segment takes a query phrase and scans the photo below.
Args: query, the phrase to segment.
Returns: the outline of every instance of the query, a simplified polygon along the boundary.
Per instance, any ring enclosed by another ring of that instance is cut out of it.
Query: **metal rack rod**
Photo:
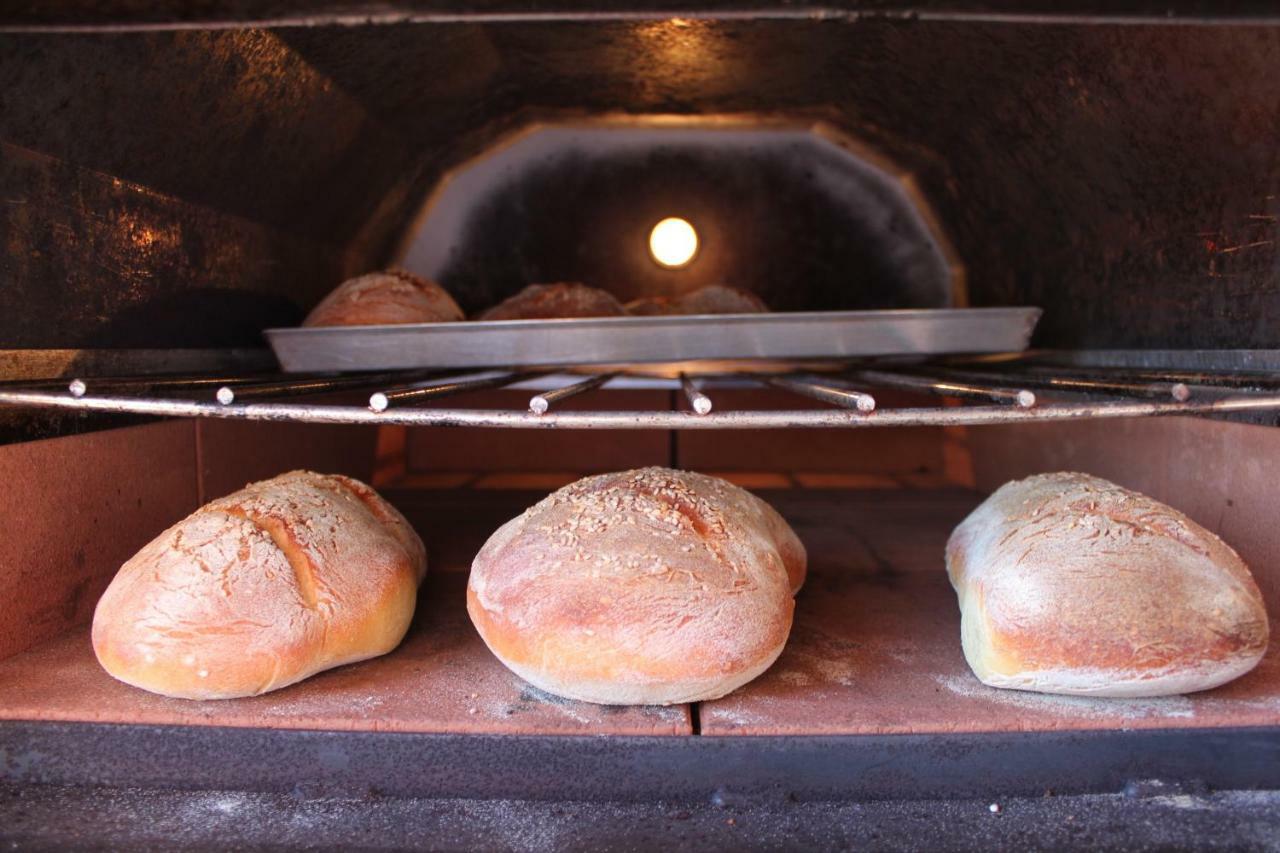
[[[543,373],[502,372],[484,371],[479,373],[449,377],[443,380],[403,385],[376,392],[370,396],[368,406],[372,412],[384,412],[393,405],[420,402],[464,392],[505,386]]]
[[[679,375],[679,380],[682,390],[692,409],[697,415],[707,415],[712,411],[713,407],[712,399],[702,392],[693,379],[682,371]]]
[[[238,401],[359,390],[372,387],[384,386],[389,383],[402,383],[408,380],[435,378],[440,376],[440,370],[419,370],[325,377],[298,378],[240,385],[224,384],[216,390],[215,398],[221,405],[230,405]]]
[[[1114,380],[1117,375],[1127,380],[1224,388],[1280,388],[1280,372],[1267,373],[1254,371],[1224,372],[1128,367],[1104,369],[1077,365],[1050,365],[1028,364],[1019,367],[1031,374],[1041,374],[1050,373],[1068,378]]]
[[[573,384],[534,395],[529,402],[529,411],[534,414],[540,416],[546,413],[552,404],[602,386],[619,374],[615,371],[594,376]]]
[[[921,391],[941,396],[951,396],[992,400],[1029,408],[1036,404],[1036,395],[1029,388],[1008,389],[956,381],[940,380],[923,375],[873,370],[862,370],[852,375],[872,385],[911,391]]]
[[[782,376],[761,376],[756,378],[766,384],[846,408],[854,409],[863,414],[872,413],[876,408],[876,402],[873,396],[865,393],[828,384]]]
[[[1135,381],[1135,371],[1088,371],[1086,376],[1065,376],[1048,367],[1018,364],[995,368],[924,366],[862,367],[844,375],[729,373],[722,377],[775,387],[836,405],[836,409],[716,411],[703,388],[720,376],[673,373],[659,387],[680,388],[689,403],[689,410],[623,411],[552,411],[557,403],[628,376],[626,367],[590,376],[557,373],[552,369],[505,369],[453,375],[424,370],[332,375],[106,377],[85,386],[77,397],[64,386],[18,384],[0,385],[0,406],[143,415],[313,422],[529,428],[604,429],[736,429],[962,425],[1185,414],[1280,411],[1280,392],[1197,384],[1194,400],[1186,383],[1164,381],[1173,375],[1161,372],[1159,381]],[[400,405],[493,387],[551,388],[533,396],[526,411]],[[897,388],[999,403],[931,407],[879,409],[869,388]],[[322,400],[293,403],[273,398],[364,389],[374,391],[366,408]],[[1027,386],[1066,392],[1092,392],[1104,395],[1097,399],[1055,395],[1051,403],[1038,398]],[[207,396],[214,383],[218,385],[217,402]]]
[[[239,377],[213,376],[185,376],[165,375],[126,377],[53,377],[49,378],[0,381],[0,390],[15,390],[42,389],[64,391],[81,397],[91,389],[108,388],[118,391],[137,389],[141,391],[157,390],[167,388],[197,388],[229,383],[249,381],[261,381],[271,374]]]
[[[376,423],[415,426],[461,426],[523,428],[620,429],[727,429],[865,427],[973,425],[1186,414],[1212,414],[1280,410],[1280,394],[1261,394],[1192,400],[1185,402],[1155,400],[1053,403],[1026,409],[1006,405],[887,409],[870,416],[846,409],[713,412],[707,415],[676,411],[566,411],[538,415],[523,411],[407,408],[377,414],[366,407],[291,403],[240,403],[225,406],[212,402],[122,397],[72,397],[62,392],[0,391],[0,405],[174,417],[212,417],[228,419],[333,423]]]
[[[1186,402],[1191,396],[1190,388],[1184,383],[1144,382],[1139,383],[1107,379],[1090,379],[1065,377],[1053,375],[1043,376],[1027,373],[1012,375],[996,371],[977,371],[970,369],[937,368],[936,372],[945,379],[952,379],[963,382],[987,383],[1011,387],[1021,385],[1068,392],[1159,398],[1170,398],[1179,402]]]
[[[153,392],[167,390],[197,390],[202,388],[238,385],[266,381],[267,377],[260,375],[255,376],[229,377],[170,376],[144,377],[76,377],[67,384],[67,391],[77,398],[100,388],[105,388],[118,393],[125,390]]]
[[[68,379],[61,377],[56,378],[8,380],[0,381],[0,391],[52,390],[66,390],[68,386]]]
[[[0,381],[0,390],[19,390],[34,389],[63,390],[75,396],[82,396],[90,390],[105,387],[118,391],[132,389],[149,390],[200,388],[229,383],[264,380],[264,375],[238,377],[181,375],[145,375],[130,377],[115,376],[105,377],[55,377],[39,379]]]

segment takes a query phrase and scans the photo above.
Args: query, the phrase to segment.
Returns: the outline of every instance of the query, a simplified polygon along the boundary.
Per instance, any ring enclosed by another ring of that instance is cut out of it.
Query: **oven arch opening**
[[[964,270],[928,200],[918,191],[912,174],[867,144],[827,123],[761,116],[604,116],[531,120],[442,175],[402,239],[395,262],[413,272],[440,281],[469,313],[498,302],[532,282],[579,281],[608,290],[624,301],[647,296],[675,296],[714,283],[754,292],[774,311],[960,307],[967,303]],[[698,242],[697,257],[675,265],[656,264],[648,246],[652,227],[670,216],[693,222]]]

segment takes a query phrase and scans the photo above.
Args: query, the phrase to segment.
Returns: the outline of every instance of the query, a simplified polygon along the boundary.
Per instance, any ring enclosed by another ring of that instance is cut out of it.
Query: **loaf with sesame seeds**
[[[91,639],[100,664],[115,678],[154,693],[186,699],[214,699],[253,696],[286,686],[325,669],[387,653],[400,644],[415,610],[417,588],[426,570],[425,546],[401,514],[364,483],[342,476],[296,471],[257,483],[210,503],[162,533],[123,565],[96,606]]]
[[[1051,693],[1108,697],[1147,697],[1186,693],[1213,688],[1248,672],[1258,663],[1268,646],[1268,620],[1260,592],[1243,560],[1218,537],[1171,507],[1102,479],[1079,473],[1052,473],[1005,484],[955,529],[946,548],[947,571],[960,600],[962,651],[979,680],[990,686]]]
[[[554,493],[496,531],[474,559],[467,594],[468,613],[488,647],[513,672],[540,689],[559,696],[610,705],[681,703],[719,698],[756,677],[774,662],[788,639],[794,607],[793,596],[805,579],[806,551],[787,523],[763,500],[719,478],[657,467],[586,477]]]

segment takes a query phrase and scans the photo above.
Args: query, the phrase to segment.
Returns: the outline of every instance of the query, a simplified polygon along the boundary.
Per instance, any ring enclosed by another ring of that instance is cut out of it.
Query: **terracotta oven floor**
[[[1280,725],[1280,656],[1274,646],[1256,671],[1229,685],[1206,693],[1162,699],[1111,700],[1056,697],[986,688],[971,675],[960,652],[958,611],[943,569],[942,548],[951,529],[981,498],[963,489],[792,489],[762,492],[794,525],[810,550],[811,575],[797,603],[797,619],[788,647],[768,673],[728,697],[700,705],[697,716],[701,735],[864,734]],[[320,674],[298,685],[257,698],[203,703],[157,697],[110,679],[95,663],[86,627],[0,663],[0,719],[281,727],[313,729],[588,735],[678,735],[695,733],[690,707],[609,708],[557,699],[526,685],[494,660],[470,625],[464,609],[465,569],[487,534],[541,495],[525,491],[419,490],[388,490],[432,548],[432,569],[407,641],[389,656]]]

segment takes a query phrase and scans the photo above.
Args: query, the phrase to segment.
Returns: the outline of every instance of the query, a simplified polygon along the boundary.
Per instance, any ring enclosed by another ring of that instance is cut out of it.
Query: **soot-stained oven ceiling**
[[[58,12],[19,9],[0,22],[1,189],[7,250],[0,259],[0,298],[23,309],[0,315],[0,336],[16,347],[258,346],[261,327],[292,323],[340,278],[388,263],[439,177],[538,116],[779,116],[831,125],[899,163],[932,206],[965,268],[970,305],[1033,304],[1046,309],[1036,343],[1056,347],[1275,347],[1275,156],[1274,129],[1280,122],[1280,80],[1272,71],[1280,32],[1263,20],[1160,22],[1135,5],[1131,19],[1064,7],[1039,15],[966,15],[927,3],[912,17],[772,13],[690,16],[531,14],[498,7],[432,11],[436,20],[356,25],[356,17],[316,13],[308,27],[289,3],[253,14],[226,4],[209,4],[186,29],[43,33],[21,27],[65,25]],[[147,4],[72,6],[68,19],[136,25],[164,17]],[[238,19],[250,25],[201,30],[199,21]]]

